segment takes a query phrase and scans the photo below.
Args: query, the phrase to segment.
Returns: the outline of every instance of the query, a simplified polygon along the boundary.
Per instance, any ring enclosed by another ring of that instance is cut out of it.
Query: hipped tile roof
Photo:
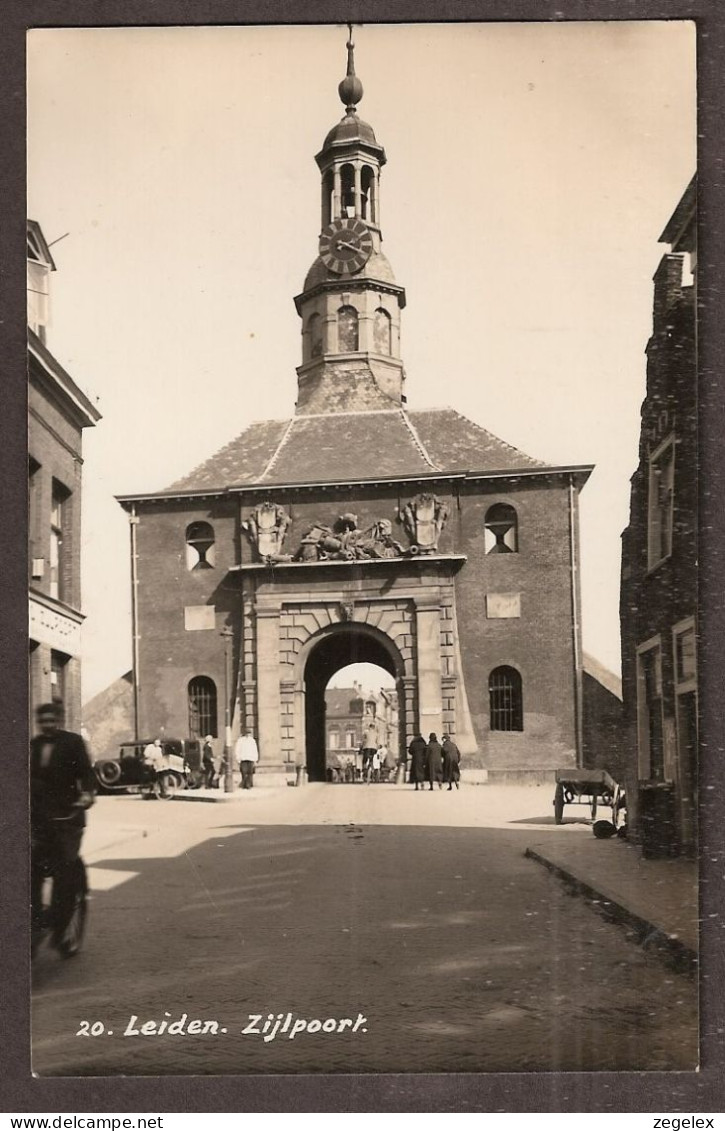
[[[482,473],[545,468],[545,464],[516,449],[452,409],[446,408],[415,412],[397,408],[392,410],[295,416],[291,420],[256,422],[192,472],[171,484],[168,490],[188,491],[222,489],[226,487],[404,477],[466,471]]]

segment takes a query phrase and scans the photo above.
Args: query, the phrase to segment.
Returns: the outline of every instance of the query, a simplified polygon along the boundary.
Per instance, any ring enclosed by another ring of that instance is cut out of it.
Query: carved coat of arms
[[[401,521],[419,553],[431,553],[437,550],[439,538],[449,514],[449,507],[435,495],[424,492],[406,504],[401,513]]]
[[[291,521],[290,517],[280,505],[267,501],[258,505],[242,525],[247,532],[261,559],[268,561],[289,561],[291,556],[281,553],[287,529]]]

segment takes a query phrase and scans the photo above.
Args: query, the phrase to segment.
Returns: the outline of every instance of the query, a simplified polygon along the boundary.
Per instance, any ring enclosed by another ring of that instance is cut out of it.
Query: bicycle
[[[88,885],[85,863],[79,855],[71,864],[72,870],[68,878],[70,893],[62,922],[58,923],[60,904],[58,900],[56,866],[50,855],[50,845],[41,835],[35,837],[32,842],[31,863],[33,882],[39,884],[41,897],[40,920],[32,925],[31,958],[34,958],[39,946],[48,933],[52,933],[51,943],[63,958],[70,958],[79,953],[83,941],[87,919]],[[52,818],[53,822],[69,821],[73,818],[72,814],[65,817]]]

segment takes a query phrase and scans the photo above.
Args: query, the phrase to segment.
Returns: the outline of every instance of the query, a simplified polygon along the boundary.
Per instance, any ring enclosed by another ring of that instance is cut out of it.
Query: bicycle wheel
[[[77,954],[81,947],[84,935],[87,915],[87,894],[88,890],[86,869],[83,860],[79,857],[76,862],[74,873],[74,894],[73,907],[61,941],[58,945],[58,950],[62,957],[69,958]]]

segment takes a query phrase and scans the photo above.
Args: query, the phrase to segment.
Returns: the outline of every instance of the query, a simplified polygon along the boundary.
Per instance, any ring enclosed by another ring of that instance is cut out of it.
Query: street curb
[[[228,803],[239,801],[244,797],[245,802],[270,794],[275,790],[283,787],[258,787],[253,790],[245,790],[237,789],[230,793],[219,791],[217,795],[204,794],[196,790],[181,790],[168,799],[175,802],[216,803]]]
[[[695,974],[698,964],[698,953],[676,936],[670,935],[660,927],[644,918],[621,903],[601,892],[564,867],[555,863],[530,847],[525,849],[524,856],[541,864],[568,885],[573,891],[596,904],[596,908],[606,919],[631,927],[637,934],[637,943],[645,949],[652,950],[660,957],[681,972]]]

